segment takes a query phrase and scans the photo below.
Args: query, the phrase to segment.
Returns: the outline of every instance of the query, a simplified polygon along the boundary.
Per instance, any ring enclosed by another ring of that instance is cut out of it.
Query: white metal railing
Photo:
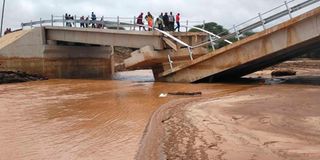
[[[155,30],[163,34],[164,36],[169,38],[176,42],[185,47],[187,47],[189,54],[190,59],[193,60],[193,58],[192,47],[186,43],[170,34],[167,32],[161,30],[157,28],[155,28]],[[169,64],[171,69],[173,69],[173,61],[171,59],[170,54],[168,54],[168,58]]]
[[[208,34],[209,40],[209,42],[204,42],[198,45],[194,46],[191,47],[191,49],[200,47],[206,45],[210,43],[213,50],[215,49],[215,44],[214,39],[220,39],[221,37],[213,33],[202,28],[201,28],[194,26],[182,26],[185,27],[189,27],[193,29],[195,29]],[[230,44],[232,44],[232,42],[230,41],[225,39],[224,41]]]
[[[21,23],[22,28],[26,27],[45,26],[66,26],[66,23],[71,23],[73,28],[74,27],[80,27],[80,23],[89,24],[88,28],[89,26],[93,24],[98,25],[103,25],[103,26],[108,28],[119,29],[124,28],[128,30],[137,30],[137,27],[141,26],[136,23],[137,21],[137,17],[131,17],[133,18],[127,17],[118,17],[120,16],[114,17],[105,17],[104,16],[102,21],[101,19],[102,17],[97,17],[97,20],[93,21],[90,16],[89,18],[88,16],[89,20],[81,20],[79,16],[75,15],[73,15],[74,20],[67,20],[65,19],[65,15],[59,16],[51,15],[51,18],[46,20],[41,18],[39,19],[40,20]],[[204,25],[205,21],[189,20],[185,20],[187,21],[182,21],[179,23],[184,24],[186,33],[191,27],[187,27],[189,26],[200,25]],[[148,25],[144,25],[144,27],[148,27]]]
[[[258,15],[257,16],[250,19],[237,25],[234,25],[226,31],[218,34],[218,35],[222,37],[223,38],[215,39],[214,42],[229,39],[227,38],[236,37],[238,41],[239,40],[241,35],[249,31],[252,31],[257,28],[262,27],[262,30],[268,29],[267,24],[274,22],[279,23],[284,22],[278,19],[282,18],[288,15],[290,20],[294,17],[293,13],[294,13],[301,10],[311,6],[315,7],[319,7],[319,4],[320,0],[291,0],[289,1],[284,1],[284,4],[283,4],[268,11],[263,13],[258,13]],[[277,10],[278,10],[280,9],[282,10],[278,12],[274,14],[273,13]],[[244,25],[252,21],[256,21],[255,22],[248,24],[250,25]],[[270,14],[271,14],[273,15],[266,17],[266,16]],[[298,4],[294,5],[295,2],[298,2]],[[295,6],[290,7],[291,4]],[[223,36],[221,36],[225,34],[227,35]]]

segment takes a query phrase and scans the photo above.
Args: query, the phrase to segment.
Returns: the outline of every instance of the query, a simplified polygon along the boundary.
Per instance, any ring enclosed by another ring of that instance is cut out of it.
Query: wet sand
[[[209,159],[248,160],[246,159],[259,160],[316,160],[320,159],[320,111],[319,104],[320,86],[299,86],[278,85],[274,86],[263,86],[242,91],[218,98],[203,99],[196,102],[180,102],[184,107],[175,108],[170,111],[165,111],[172,114],[162,122],[164,130],[163,149],[163,156],[167,159]]]
[[[150,82],[142,83],[118,81],[74,80],[49,80],[47,81],[0,85],[0,159],[81,159],[102,159],[125,160],[134,158],[140,146],[140,142],[145,129],[153,112],[162,105],[174,99],[183,99],[187,97],[183,96],[171,96],[164,98],[158,98],[161,93],[181,91],[202,91],[204,95],[210,96],[218,94],[226,94],[251,87],[244,85],[202,84],[176,84],[154,83]]]

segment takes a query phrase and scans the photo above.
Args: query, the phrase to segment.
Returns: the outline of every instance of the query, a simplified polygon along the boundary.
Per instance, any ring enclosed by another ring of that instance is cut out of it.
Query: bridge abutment
[[[0,44],[0,70],[4,71],[21,71],[34,74],[40,74],[54,79],[57,78],[75,78],[98,79],[111,79],[114,72],[113,56],[111,47],[105,46],[68,43],[63,43],[55,41],[43,41],[44,35],[40,27],[32,30],[12,33],[2,38]]]

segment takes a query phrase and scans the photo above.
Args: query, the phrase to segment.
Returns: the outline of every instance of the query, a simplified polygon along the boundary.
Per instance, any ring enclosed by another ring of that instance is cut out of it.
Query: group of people
[[[83,16],[80,17],[80,27],[85,28],[90,28],[88,27],[97,28],[103,28],[105,27],[103,21],[104,23],[104,17],[101,17],[100,23],[97,24],[97,17],[95,13],[93,11],[91,14],[91,22],[90,20],[90,16],[87,16],[86,18]],[[66,13],[65,15],[66,25],[68,27],[72,27],[72,22],[69,22],[75,19],[74,18],[74,17],[69,14]],[[75,26],[75,24],[73,21],[73,25]]]
[[[6,28],[5,32],[4,30],[4,35],[8,34],[12,32],[11,28]]]
[[[154,18],[150,12],[149,11],[145,17],[143,17],[144,13],[142,13],[138,16],[137,21],[137,25],[139,25],[139,28],[140,32],[142,27],[145,30],[143,18],[147,21],[148,26],[148,30],[151,31],[154,27],[165,31],[174,31],[178,30],[179,33],[180,31],[180,13],[177,13],[175,17],[171,11],[169,15],[167,12],[165,14],[161,13],[156,19],[154,22]],[[175,24],[176,22],[176,26],[175,28]]]
[[[180,13],[178,13],[174,16],[172,12],[168,13],[162,13],[155,19],[152,14],[149,11],[145,17],[144,18],[144,13],[142,13],[137,17],[137,21],[136,22],[139,27],[139,30],[144,29],[146,32],[146,29],[144,25],[144,20],[146,20],[148,25],[148,31],[150,31],[154,29],[152,28],[157,28],[161,30],[168,31],[176,31],[180,32]],[[97,28],[105,28],[104,19],[102,16],[100,22],[97,22],[97,17],[93,11],[91,14],[91,19],[90,16],[85,17],[83,16],[80,17],[80,27],[85,28],[90,28],[88,27]],[[71,14],[65,13],[66,26],[69,27],[75,26],[75,17],[70,15]],[[176,26],[175,28],[175,24],[176,22]]]
[[[72,22],[69,22],[73,20],[74,20],[74,16],[69,15],[71,14],[66,13],[65,15],[66,25],[68,27],[72,27]],[[74,25],[76,24],[74,23],[73,23]]]

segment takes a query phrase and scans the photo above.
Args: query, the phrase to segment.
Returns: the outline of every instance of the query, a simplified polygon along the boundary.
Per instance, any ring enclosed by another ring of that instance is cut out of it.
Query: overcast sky
[[[160,12],[170,11],[181,13],[182,19],[213,21],[223,25],[228,28],[235,23],[239,23],[252,17],[257,15],[257,13],[266,11],[279,5],[283,4],[284,0],[146,0],[148,1],[142,0],[6,0],[5,18],[4,22],[6,27],[18,28],[22,22],[31,22],[29,20],[50,19],[51,14],[61,16],[66,13],[69,13],[73,15],[82,15],[87,16],[93,11],[99,16],[111,17],[115,16],[128,17],[138,16],[139,12],[145,12],[149,11],[154,15],[158,16]]]

